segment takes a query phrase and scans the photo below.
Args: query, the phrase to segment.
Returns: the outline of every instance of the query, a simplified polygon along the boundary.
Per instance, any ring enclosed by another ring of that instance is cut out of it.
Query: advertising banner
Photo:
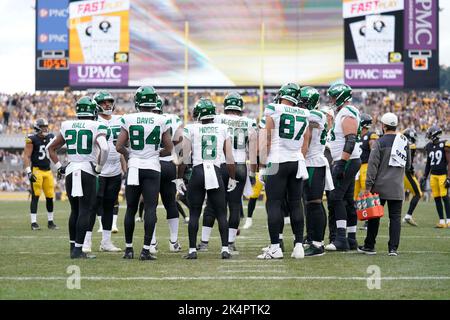
[[[36,23],[37,33],[37,50],[68,50],[68,17],[69,19],[68,10],[69,0],[39,0],[37,3],[37,19]]]
[[[69,82],[71,86],[88,87],[100,86],[105,87],[128,86],[128,76],[129,68],[128,64],[129,44],[129,11],[130,5],[129,0],[93,0],[89,1],[73,2],[69,5],[70,24],[70,77]]]

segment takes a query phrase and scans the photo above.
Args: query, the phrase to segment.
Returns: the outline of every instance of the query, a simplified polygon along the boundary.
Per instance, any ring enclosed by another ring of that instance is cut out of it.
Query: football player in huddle
[[[307,175],[307,171],[302,149],[304,134],[308,127],[310,114],[308,110],[297,107],[300,93],[300,87],[292,82],[284,85],[279,89],[276,99],[276,103],[272,103],[266,106],[264,113],[266,124],[265,128],[259,131],[259,139],[260,179],[264,180],[267,198],[266,205],[270,238],[271,243],[257,259],[282,259],[284,255],[280,246],[279,232],[283,220],[282,203],[287,194],[288,205],[291,218],[291,226],[295,237],[293,250],[291,257],[299,259],[304,257],[303,242],[303,232],[304,224],[303,209],[301,205],[301,201],[303,190],[303,182]]]
[[[39,198],[43,189],[46,200],[46,206],[48,217],[48,228],[54,230],[59,228],[53,222],[54,216],[53,209],[54,205],[53,201],[54,197],[54,178],[50,166],[50,160],[47,156],[46,149],[49,143],[54,137],[53,133],[49,133],[48,123],[46,119],[38,118],[34,124],[35,134],[27,136],[24,154],[24,161],[23,161],[26,173],[30,182],[31,192],[30,214],[31,218],[31,230],[40,230],[40,227],[37,222],[37,213]]]
[[[216,107],[210,99],[201,98],[194,107],[193,118],[199,122],[185,126],[183,141],[183,159],[178,169],[176,184],[178,192],[182,194],[186,191],[186,187],[183,180],[186,165],[190,163],[192,157],[192,173],[187,187],[187,197],[189,205],[189,223],[188,227],[189,239],[189,253],[183,257],[189,259],[197,259],[197,235],[202,207],[206,194],[219,225],[222,247],[221,254],[222,260],[231,258],[228,245],[228,225],[226,217],[226,192],[231,192],[237,187],[235,163],[232,151],[232,138],[229,133],[227,124],[215,123]],[[229,178],[226,190],[220,169],[223,157],[225,158]]]
[[[432,195],[435,201],[436,207],[439,217],[439,221],[436,226],[436,228],[446,228],[450,227],[450,200],[448,194],[448,190],[450,186],[450,141],[442,140],[440,138],[442,131],[438,126],[431,126],[428,130],[426,136],[430,141],[425,147],[427,159],[424,175],[421,179],[421,185],[423,190],[428,177],[431,172],[430,181]],[[445,210],[447,219],[444,218],[444,208],[445,206]]]
[[[106,163],[109,151],[108,143],[106,137],[108,132],[107,128],[104,124],[97,121],[97,104],[88,97],[81,97],[76,104],[76,120],[69,120],[62,122],[60,132],[53,141],[49,144],[48,149],[49,155],[57,170],[59,176],[66,175],[65,183],[67,193],[71,207],[71,212],[69,220],[69,230],[71,254],[71,259],[80,258],[96,258],[81,251],[90,222],[90,218],[95,215],[95,211],[97,200],[97,176],[101,173],[103,168]],[[56,150],[66,144],[69,165],[63,166],[59,161],[57,155]]]
[[[231,137],[233,157],[235,161],[237,186],[233,191],[227,192],[226,197],[227,204],[229,208],[229,217],[228,221],[229,229],[229,234],[228,239],[230,252],[237,254],[235,243],[237,233],[240,221],[240,215],[242,203],[242,198],[247,178],[247,169],[246,160],[250,158],[250,162],[255,168],[250,172],[250,176],[255,177],[257,140],[256,125],[256,121],[241,115],[244,107],[244,102],[241,96],[236,92],[232,92],[225,97],[224,102],[224,114],[215,115],[214,120],[215,123],[225,124],[228,128],[228,132]],[[209,239],[214,222],[214,215],[210,204],[207,200],[207,205],[204,211],[202,233],[202,238],[197,250],[206,252]],[[223,157],[221,167],[221,174],[226,186],[228,183],[228,171]]]
[[[360,114],[358,109],[350,104],[352,96],[352,90],[350,86],[341,83],[332,85],[328,90],[326,94],[330,97],[332,106],[336,112],[334,124],[330,134],[331,138],[329,143],[333,164],[332,172],[334,188],[330,193],[328,198],[329,204],[333,209],[336,221],[336,236],[333,242],[326,246],[325,250],[336,251],[357,250],[357,244],[356,236],[357,220],[356,210],[354,204],[354,195],[355,177],[360,168],[361,164],[360,155],[361,151],[358,145],[358,141],[360,132]]]
[[[156,221],[156,212],[160,190],[161,170],[160,157],[170,156],[173,148],[172,140],[169,129],[169,121],[165,116],[152,112],[158,103],[158,96],[155,89],[149,86],[145,86],[137,89],[134,97],[135,107],[138,112],[125,115],[121,118],[121,131],[117,140],[116,149],[119,153],[123,154],[128,164],[126,187],[126,194],[127,208],[124,222],[126,247],[123,259],[134,259],[133,236],[135,224],[135,215],[138,209],[140,196],[143,195],[144,203],[144,241],[139,260],[155,260],[156,256],[150,252],[151,239],[154,232]],[[165,148],[160,149],[161,141]]]

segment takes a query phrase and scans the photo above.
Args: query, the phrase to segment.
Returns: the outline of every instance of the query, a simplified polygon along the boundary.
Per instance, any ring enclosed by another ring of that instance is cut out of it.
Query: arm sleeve
[[[375,180],[377,175],[381,157],[380,146],[379,142],[378,141],[374,143],[374,148],[371,150],[368,162],[368,168],[366,178],[366,189],[370,191],[375,183]]]

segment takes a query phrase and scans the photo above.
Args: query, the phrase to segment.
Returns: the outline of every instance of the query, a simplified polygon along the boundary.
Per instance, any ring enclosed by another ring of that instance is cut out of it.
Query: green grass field
[[[69,249],[67,223],[69,211],[67,202],[57,202],[55,209],[55,222],[60,226],[60,230],[52,231],[46,228],[45,204],[41,202],[39,208],[38,221],[43,229],[39,231],[31,231],[29,225],[28,202],[0,202],[0,299],[388,299],[450,299],[450,229],[433,229],[437,219],[433,203],[420,203],[415,214],[419,227],[402,225],[402,234],[398,257],[387,257],[387,218],[383,217],[378,239],[376,256],[367,256],[355,253],[328,253],[324,256],[297,260],[289,258],[293,247],[290,226],[285,227],[285,237],[286,251],[284,260],[270,261],[260,261],[256,259],[262,247],[269,243],[264,210],[260,208],[255,212],[253,228],[242,231],[236,243],[240,253],[231,260],[224,261],[219,259],[219,240],[217,226],[213,231],[209,252],[199,254],[199,259],[187,261],[181,258],[187,248],[187,225],[180,224],[180,241],[183,247],[183,253],[170,253],[168,247],[168,229],[163,208],[158,210],[158,228],[159,252],[157,261],[124,261],[121,253],[97,253],[97,259],[85,261],[69,259]],[[67,268],[72,265],[79,266],[81,274],[81,289],[67,289]],[[368,289],[367,278],[372,275],[366,271],[371,264],[380,267],[381,289]],[[143,223],[136,223],[135,252],[139,253],[143,239]],[[112,237],[116,245],[124,247],[123,225],[119,223],[120,232]],[[97,252],[101,234],[94,232],[93,250]],[[365,231],[358,230],[358,241],[363,242]],[[124,209],[121,207],[119,221],[123,221]]]

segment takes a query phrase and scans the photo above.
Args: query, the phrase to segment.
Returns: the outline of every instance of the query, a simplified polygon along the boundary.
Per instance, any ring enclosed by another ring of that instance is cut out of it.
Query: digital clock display
[[[38,62],[38,69],[45,70],[67,70],[69,67],[67,58],[40,58]]]

